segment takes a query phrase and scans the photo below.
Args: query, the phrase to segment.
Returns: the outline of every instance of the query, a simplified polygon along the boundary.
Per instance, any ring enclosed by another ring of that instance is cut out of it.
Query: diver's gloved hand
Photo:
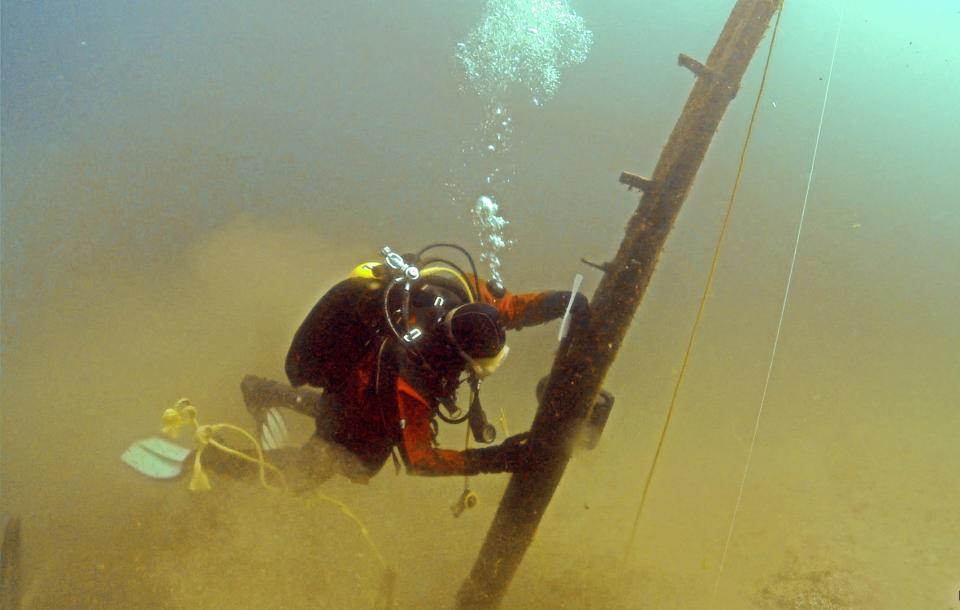
[[[554,319],[562,317],[565,313],[572,293],[569,291],[552,291],[545,293],[542,302],[542,312],[547,319]],[[571,314],[574,320],[580,319],[584,320],[589,319],[589,303],[587,298],[583,294],[578,292],[573,296],[574,302],[571,308]]]
[[[515,472],[526,469],[530,464],[531,450],[529,444],[529,433],[523,433],[509,437],[501,444],[496,446],[472,449],[464,450],[465,463],[465,474]]]

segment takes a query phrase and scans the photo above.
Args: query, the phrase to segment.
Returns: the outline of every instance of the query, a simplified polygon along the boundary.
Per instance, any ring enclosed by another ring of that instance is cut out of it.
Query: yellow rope
[[[354,523],[367,545],[371,549],[383,572],[379,590],[374,605],[375,609],[391,610],[394,606],[393,601],[395,590],[396,573],[389,565],[370,535],[369,531],[362,520],[343,502],[326,495],[315,489],[312,493],[320,500],[334,506],[344,515]]]
[[[372,539],[367,528],[360,518],[344,503],[326,495],[318,491],[313,491],[317,498],[338,508],[340,512],[350,519],[357,527],[363,538],[371,549],[383,569],[389,569],[386,560]]]
[[[229,424],[218,424],[209,427],[211,435],[208,444],[226,453],[248,462],[256,463],[259,468],[259,478],[262,485],[269,489],[276,490],[280,490],[286,487],[285,477],[281,471],[275,466],[266,461],[259,443],[246,431],[236,426]],[[257,457],[254,458],[242,452],[225,445],[212,438],[212,433],[216,432],[223,429],[232,430],[243,435],[253,443],[257,452]],[[266,479],[266,470],[268,469],[277,475],[281,481],[281,486],[277,487],[270,484]],[[200,434],[199,428],[197,433]]]
[[[465,432],[464,453],[470,448],[470,428],[468,424],[465,428]],[[464,474],[464,493],[470,493],[469,475]]]
[[[260,482],[265,488],[275,491],[286,490],[286,482],[283,474],[277,467],[266,460],[260,443],[247,431],[237,426],[225,423],[209,425],[201,425],[198,420],[197,409],[186,399],[181,399],[171,408],[166,410],[162,416],[164,433],[175,438],[183,425],[191,425],[195,427],[195,437],[200,446],[194,457],[193,473],[189,487],[193,491],[205,491],[211,489],[210,483],[202,467],[201,456],[209,445],[236,458],[258,464]],[[316,490],[314,494],[320,500],[334,506],[354,523],[362,537],[373,553],[384,572],[383,580],[375,607],[391,608],[392,603],[395,574],[388,564],[384,556],[374,542],[365,524],[346,504]],[[249,440],[256,450],[256,458],[222,443],[214,439],[214,434],[223,430],[229,430],[237,433]],[[266,477],[267,469],[276,474],[282,484],[278,487],[269,483]]]
[[[163,432],[173,438],[177,436],[181,427],[188,424],[195,428],[194,436],[200,446],[194,457],[193,472],[189,487],[193,491],[205,491],[211,488],[209,481],[202,467],[202,453],[210,446],[245,461],[257,464],[259,469],[259,480],[264,487],[278,492],[287,486],[282,472],[274,465],[267,462],[259,442],[247,431],[237,426],[225,423],[209,425],[203,425],[199,423],[197,411],[188,399],[182,398],[174,406],[163,413],[162,418],[164,423]],[[225,445],[214,438],[215,433],[226,430],[230,430],[241,435],[253,445],[257,455],[254,457]],[[280,488],[267,481],[266,474],[267,469],[275,473],[281,482]]]
[[[650,467],[646,477],[642,493],[624,555],[623,563],[626,567],[633,546],[654,473],[659,461],[666,436],[675,408],[680,388],[683,382],[692,350],[699,328],[717,268],[722,246],[741,181],[748,147],[764,90],[769,67],[782,13],[782,5],[777,15],[759,87],[746,134],[741,150],[735,181],[726,210],[713,255],[710,268],[683,358],[681,366],[672,394],[671,400]]]

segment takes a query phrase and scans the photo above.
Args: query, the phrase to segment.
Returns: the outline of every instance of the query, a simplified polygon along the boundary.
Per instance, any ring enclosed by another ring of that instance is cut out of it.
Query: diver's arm
[[[569,291],[543,291],[545,292],[517,294],[506,292],[499,299],[489,294],[489,299],[483,298],[497,308],[506,329],[517,329],[541,324],[560,318],[565,314],[571,294]],[[589,316],[589,305],[586,297],[578,292],[574,297],[574,302],[571,311],[574,325],[584,324]]]
[[[398,377],[396,386],[397,412],[402,433],[401,452],[410,474],[430,476],[461,475],[465,473],[465,460],[462,452],[440,449],[433,446],[433,432],[430,425],[431,418],[430,405],[404,378]]]
[[[471,287],[477,286],[480,292],[478,300],[492,305],[497,308],[501,321],[506,329],[513,330],[545,323],[562,317],[565,313],[571,295],[570,291],[548,291],[517,294],[501,289],[495,293],[487,282],[478,281],[473,274],[467,273],[466,279]],[[585,296],[577,292],[571,312],[574,326],[585,323],[589,316],[589,305]]]
[[[526,461],[526,435],[518,435],[507,440],[502,445],[459,451],[440,449],[433,446],[433,434],[430,424],[431,409],[429,404],[403,379],[399,377],[397,385],[397,401],[402,431],[401,453],[410,474],[425,476],[473,475],[483,473],[511,472],[519,469]]]

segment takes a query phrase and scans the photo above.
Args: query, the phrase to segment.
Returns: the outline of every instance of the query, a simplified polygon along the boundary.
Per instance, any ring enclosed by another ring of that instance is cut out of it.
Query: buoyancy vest
[[[391,303],[384,307],[384,293],[388,280],[382,280],[370,274],[356,273],[336,284],[313,307],[296,332],[286,357],[285,370],[291,385],[297,387],[307,384],[335,393],[340,392],[351,372],[368,361],[370,352],[379,349],[383,340],[394,336],[387,323],[386,309],[399,314],[402,296],[397,289],[391,297]],[[412,315],[423,319],[443,317],[443,312],[433,311],[437,296],[442,295],[443,311],[467,301],[458,282],[442,275],[423,277],[415,289],[410,303]],[[423,343],[428,344],[435,339],[426,336]]]
[[[386,331],[383,303],[383,282],[372,278],[351,277],[336,284],[313,307],[295,334],[286,358],[285,369],[290,382],[295,388],[307,384],[337,393],[350,374],[373,349],[377,349],[379,341]]]

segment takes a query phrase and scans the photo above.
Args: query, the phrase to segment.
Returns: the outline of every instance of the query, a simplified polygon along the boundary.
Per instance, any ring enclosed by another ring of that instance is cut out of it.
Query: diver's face
[[[462,355],[475,376],[479,379],[483,379],[495,373],[509,352],[509,346],[504,344],[500,350],[496,355],[486,358],[474,359],[461,351]]]

